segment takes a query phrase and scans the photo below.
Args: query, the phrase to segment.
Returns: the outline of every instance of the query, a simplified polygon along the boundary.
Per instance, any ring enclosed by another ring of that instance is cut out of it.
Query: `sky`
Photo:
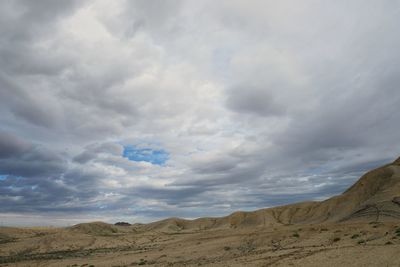
[[[252,210],[308,200],[322,200],[344,191],[366,171],[400,157],[399,135],[400,131],[400,1],[390,0],[289,1],[241,0],[115,0],[56,1],[48,0],[3,0],[0,6],[0,225],[68,225],[88,221],[107,221],[149,222],[168,217],[195,218],[205,216],[224,216],[238,210]]]

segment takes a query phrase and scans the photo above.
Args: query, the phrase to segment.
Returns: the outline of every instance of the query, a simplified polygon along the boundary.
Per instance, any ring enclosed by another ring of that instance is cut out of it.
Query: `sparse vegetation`
[[[395,234],[398,236],[400,236],[400,227],[395,230]]]
[[[113,225],[120,226],[131,226],[131,224],[127,222],[118,222]]]
[[[351,239],[356,239],[360,237],[360,235],[359,234],[355,234],[351,236]]]
[[[339,250],[350,249],[355,246],[361,248],[377,237],[381,241],[375,242],[382,249],[391,249],[398,242],[390,239],[396,236],[400,229],[390,224],[381,223],[379,230],[371,231],[371,226],[367,223],[357,225],[355,229],[354,224],[350,224],[349,228],[344,224],[339,227],[328,225],[322,227],[314,224],[314,228],[303,227],[301,233],[297,227],[288,228],[284,227],[275,229],[272,235],[270,229],[265,229],[265,234],[260,228],[260,232],[243,235],[245,228],[237,232],[239,240],[233,238],[236,232],[216,232],[204,231],[204,236],[198,239],[187,239],[191,233],[183,237],[160,233],[159,238],[152,241],[155,233],[141,232],[133,233],[126,231],[124,235],[113,237],[105,237],[101,233],[96,236],[92,234],[83,236],[87,241],[96,239],[95,245],[87,245],[85,250],[76,245],[67,244],[68,249],[44,253],[40,253],[40,249],[33,247],[29,250],[17,251],[10,258],[0,257],[0,261],[12,265],[18,262],[32,261],[41,262],[60,260],[60,266],[75,267],[92,267],[100,265],[94,256],[100,255],[105,258],[109,255],[122,255],[121,260],[110,266],[172,266],[176,263],[196,266],[199,262],[205,265],[221,262],[221,258],[228,259],[242,257],[246,259],[255,255],[261,254],[267,251],[274,254],[270,258],[264,257],[271,262],[279,258],[283,259],[287,248],[294,252],[288,252],[295,257],[319,251],[330,251],[334,247]],[[130,246],[125,247],[117,244],[118,240],[124,242],[129,241]],[[183,247],[182,253],[186,252],[185,257],[175,253]],[[115,246],[105,247],[94,247],[98,244],[107,244]],[[225,242],[215,242],[217,238],[227,238]],[[44,240],[49,240],[52,234],[43,235]],[[305,237],[308,242],[305,247],[302,241]],[[202,254],[205,248],[209,251],[207,255]],[[75,259],[79,260],[80,264],[72,264]],[[38,237],[28,236],[36,241]],[[165,252],[158,252],[162,246]],[[196,246],[199,242],[203,243],[201,247]],[[327,229],[327,231],[321,233],[320,229]],[[70,265],[61,264],[68,261]],[[354,240],[352,245],[347,242]],[[195,232],[196,238],[198,238],[198,232]],[[58,243],[57,248],[63,248]],[[77,238],[82,236],[75,233]],[[189,254],[187,248],[191,246]],[[16,241],[21,243],[21,238]],[[295,260],[293,266],[297,266]],[[59,242],[55,240],[51,242]],[[128,255],[132,255],[130,259]]]
[[[244,253],[248,253],[255,250],[256,247],[254,245],[254,241],[252,240],[250,240],[248,241],[237,248],[240,252]]]
[[[15,242],[16,240],[16,239],[4,234],[1,234],[0,232],[0,244],[10,243],[11,242]]]
[[[146,249],[141,247],[127,246],[118,246],[120,247],[106,248],[87,249],[83,250],[82,249],[72,250],[68,250],[52,251],[45,253],[33,253],[33,249],[27,249],[9,256],[0,256],[0,263],[12,263],[31,260],[58,260],[66,258],[77,258],[89,256],[96,253],[111,253],[117,251],[128,251]]]

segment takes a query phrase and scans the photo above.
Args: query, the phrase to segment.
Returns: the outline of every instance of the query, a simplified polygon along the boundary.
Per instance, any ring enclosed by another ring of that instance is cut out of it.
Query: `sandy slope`
[[[338,223],[307,225],[291,225],[274,227],[247,227],[239,229],[228,229],[200,230],[184,233],[179,232],[171,233],[165,233],[157,231],[147,231],[138,233],[131,227],[120,229],[113,233],[105,234],[101,228],[103,226],[108,229],[109,225],[98,225],[94,226],[101,232],[88,234],[69,229],[54,229],[16,233],[12,235],[16,240],[0,245],[0,258],[1,266],[136,266],[140,265],[155,266],[312,266],[400,266],[400,253],[400,223],[387,223]],[[10,231],[3,228],[1,233]]]
[[[137,224],[130,226],[116,226],[98,222],[78,225],[68,228],[33,228],[29,229],[7,228],[0,228],[0,266],[134,266],[138,265],[161,266],[340,266],[400,266],[400,260],[400,164],[400,158],[392,163],[367,173],[356,183],[342,194],[321,202],[308,202],[249,212],[237,212],[225,217],[217,218],[202,218],[195,220],[187,220],[172,218],[148,224]]]

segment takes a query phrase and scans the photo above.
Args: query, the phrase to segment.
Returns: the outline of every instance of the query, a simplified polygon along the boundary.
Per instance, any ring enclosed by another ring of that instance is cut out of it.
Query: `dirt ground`
[[[120,226],[88,224],[81,228],[8,228],[4,227],[0,228],[0,266],[140,266],[332,266],[400,266],[400,223],[347,223],[304,225],[291,225],[272,227],[247,227],[240,229],[221,229],[167,232],[152,230],[142,232],[133,226]]]

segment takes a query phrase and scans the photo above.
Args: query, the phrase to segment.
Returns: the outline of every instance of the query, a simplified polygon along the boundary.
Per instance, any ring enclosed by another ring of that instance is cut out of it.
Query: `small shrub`
[[[389,241],[384,244],[386,245],[392,245],[393,243]]]
[[[293,236],[294,237],[299,238],[300,237],[298,233],[294,233]]]
[[[224,249],[225,251],[229,251],[231,248],[229,246],[225,246]]]
[[[341,238],[337,237],[333,239],[333,242],[337,242],[341,240],[339,239]]]
[[[367,242],[364,240],[360,240],[356,243],[361,244],[365,244]]]
[[[359,234],[355,234],[351,236],[351,239],[355,239],[361,236]]]
[[[328,231],[328,229],[326,228],[321,228],[320,231],[323,232],[324,231]]]

